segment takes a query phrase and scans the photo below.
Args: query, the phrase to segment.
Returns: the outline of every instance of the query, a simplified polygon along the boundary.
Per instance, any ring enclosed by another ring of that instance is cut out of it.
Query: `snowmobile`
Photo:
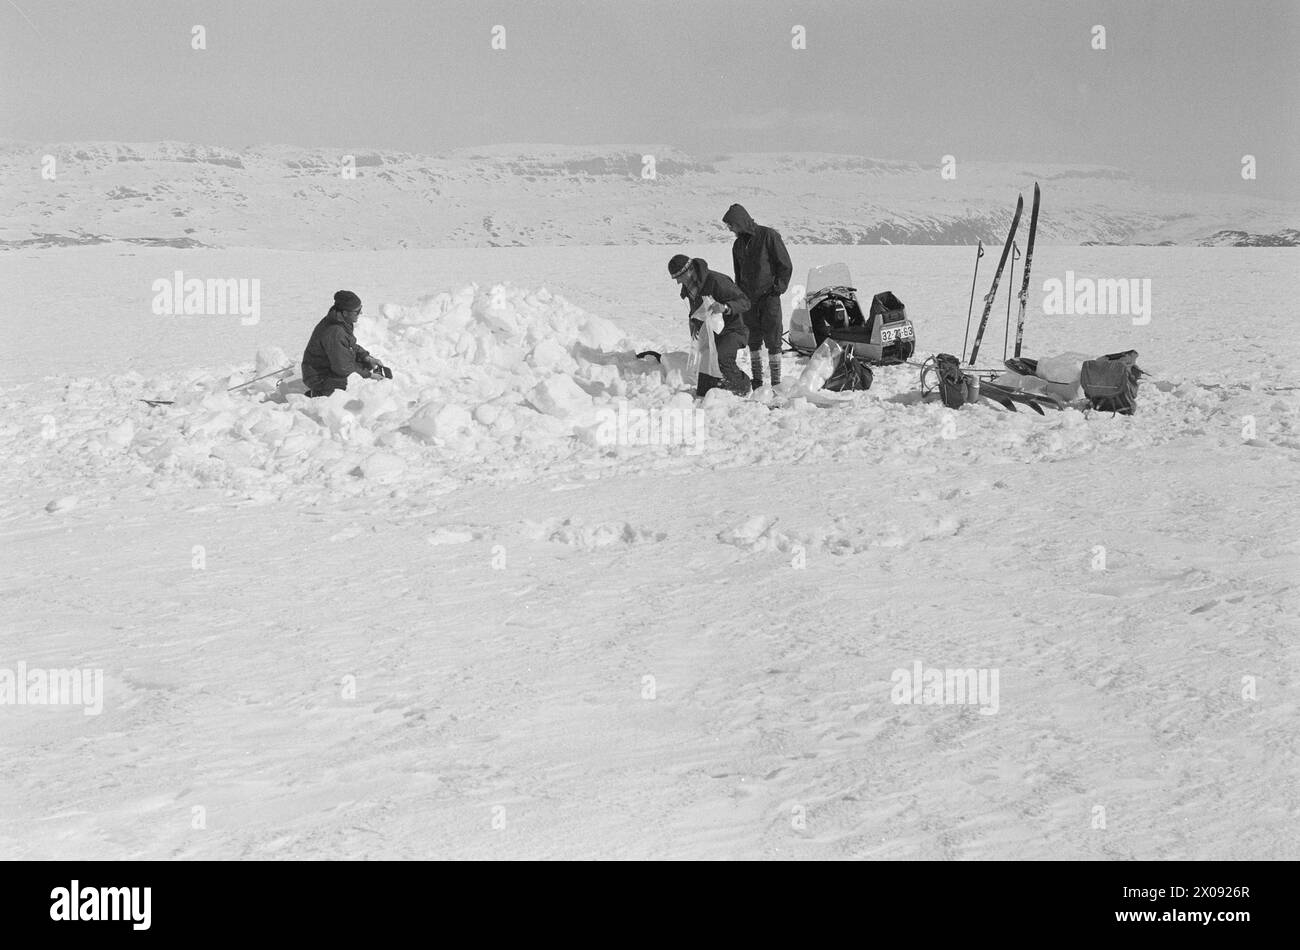
[[[901,363],[910,358],[915,348],[915,331],[902,302],[891,292],[876,294],[865,315],[847,265],[839,262],[810,269],[806,286],[806,304],[792,311],[788,341],[794,349],[804,355],[811,355],[825,339],[831,339],[852,350],[855,357],[877,364]]]

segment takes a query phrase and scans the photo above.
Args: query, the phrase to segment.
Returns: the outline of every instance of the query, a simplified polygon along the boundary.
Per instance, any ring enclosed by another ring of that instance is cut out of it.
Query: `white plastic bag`
[[[708,308],[715,303],[711,297],[704,296],[701,305],[691,315],[691,319],[703,321],[687,368],[687,374],[698,380],[700,373],[717,378],[722,378],[717,355],[715,333],[720,332],[725,324],[721,314],[710,313]]]
[[[799,379],[799,386],[805,393],[813,393],[821,390],[828,378],[832,375],[839,364],[842,353],[842,349],[836,341],[827,338],[816,350],[805,367]]]
[[[1042,379],[1047,381],[1044,386],[1044,391],[1056,395],[1066,401],[1071,401],[1079,397],[1082,364],[1090,358],[1086,355],[1074,352],[1068,352],[1058,356],[1039,359],[1037,365],[1037,375]]]

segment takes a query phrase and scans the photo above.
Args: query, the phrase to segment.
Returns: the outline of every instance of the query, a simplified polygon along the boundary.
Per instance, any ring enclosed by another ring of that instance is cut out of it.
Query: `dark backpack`
[[[959,409],[967,400],[967,376],[962,372],[958,358],[949,354],[939,354],[934,357],[935,370],[938,382],[938,388],[943,404],[950,409]]]
[[[1137,351],[1130,350],[1087,361],[1082,364],[1080,382],[1083,393],[1092,409],[1129,415],[1135,412],[1139,381],[1144,372],[1136,365]]]
[[[866,362],[855,356],[851,348],[846,347],[842,349],[840,359],[834,371],[827,379],[823,386],[824,390],[837,392],[846,391],[868,390],[871,386],[874,378],[873,370]]]

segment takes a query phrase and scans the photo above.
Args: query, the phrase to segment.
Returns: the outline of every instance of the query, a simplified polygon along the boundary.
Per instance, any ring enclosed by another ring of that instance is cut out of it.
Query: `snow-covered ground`
[[[1134,418],[921,403],[915,367],[879,368],[873,389],[827,409],[778,393],[779,409],[721,394],[706,401],[692,445],[609,444],[609,420],[670,408],[697,419],[675,373],[633,356],[637,349],[682,350],[686,322],[660,246],[376,252],[192,251],[105,246],[5,254],[12,349],[0,439],[6,606],[0,668],[103,670],[102,712],[42,705],[0,706],[0,851],[14,857],[588,857],[1297,858],[1297,733],[1300,398],[1295,320],[1300,278],[1294,249],[1039,248],[1026,353],[1138,351],[1148,372]],[[894,290],[916,323],[920,353],[960,352],[973,256],[971,248],[792,247],[796,270],[843,259],[865,291]],[[358,340],[398,370],[392,383],[362,383],[325,401],[224,388],[296,358],[335,289],[347,287],[366,301]],[[260,280],[261,317],[154,315],[152,283],[180,267],[186,277]],[[1042,315],[1041,280],[1080,277],[1151,279],[1152,317]],[[981,671],[998,689],[975,704],[897,704],[896,680],[915,666]],[[683,248],[730,270],[726,246]],[[1002,297],[984,351],[1000,358]]]

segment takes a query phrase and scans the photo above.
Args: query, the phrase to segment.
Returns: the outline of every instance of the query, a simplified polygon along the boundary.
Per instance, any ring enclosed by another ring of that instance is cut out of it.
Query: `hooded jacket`
[[[693,313],[701,304],[704,296],[710,297],[716,302],[729,305],[724,316],[724,332],[738,330],[747,333],[743,319],[744,314],[751,308],[750,300],[730,278],[709,269],[706,260],[694,258],[689,262],[696,276],[697,288],[694,294],[689,293],[684,285],[679,295],[689,303],[689,313]],[[691,333],[696,333],[698,321],[692,321]]]
[[[346,379],[352,372],[369,378],[370,353],[356,343],[351,322],[336,310],[332,310],[316,325],[302,357],[303,382],[312,390],[326,388],[326,383],[331,383],[337,388],[346,388]]]
[[[766,296],[780,297],[787,290],[792,273],[792,264],[780,234],[775,229],[756,224],[744,207],[733,203],[723,217],[724,223],[736,226],[737,234],[732,250],[735,280],[754,306],[758,306]]]

